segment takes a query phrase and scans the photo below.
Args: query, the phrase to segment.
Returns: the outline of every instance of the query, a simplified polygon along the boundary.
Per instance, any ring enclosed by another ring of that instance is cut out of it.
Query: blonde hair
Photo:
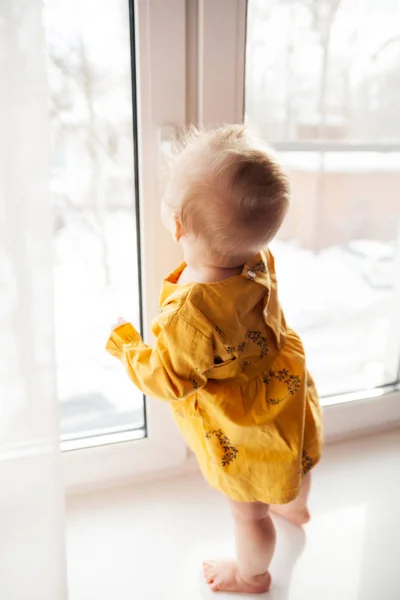
[[[166,206],[181,223],[183,234],[191,234],[204,241],[210,257],[217,266],[235,266],[243,263],[253,254],[265,248],[280,228],[288,208],[290,191],[288,181],[270,148],[261,140],[254,136],[245,126],[228,125],[207,132],[191,127],[176,145],[173,153],[168,184],[163,199]]]

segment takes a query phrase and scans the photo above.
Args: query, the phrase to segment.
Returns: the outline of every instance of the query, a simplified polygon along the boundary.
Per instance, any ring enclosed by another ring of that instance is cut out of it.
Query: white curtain
[[[41,20],[41,4],[39,0],[0,0],[0,598],[6,600],[66,600],[64,520],[64,505],[60,468],[59,434],[54,372],[52,262],[52,228],[48,187],[49,162],[48,149],[48,93],[45,69],[44,42]]]

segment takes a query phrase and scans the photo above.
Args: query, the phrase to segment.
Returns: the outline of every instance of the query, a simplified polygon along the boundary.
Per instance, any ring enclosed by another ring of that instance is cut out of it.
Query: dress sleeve
[[[134,383],[144,394],[164,400],[172,400],[183,399],[206,384],[207,380],[206,372],[213,367],[214,362],[212,341],[179,316],[175,315],[171,317],[162,324],[157,323],[153,328],[153,332],[156,336],[156,342],[153,348],[148,347],[143,341],[140,335],[130,323],[126,323],[113,330],[106,347],[107,351],[121,360],[125,366],[129,376]]]

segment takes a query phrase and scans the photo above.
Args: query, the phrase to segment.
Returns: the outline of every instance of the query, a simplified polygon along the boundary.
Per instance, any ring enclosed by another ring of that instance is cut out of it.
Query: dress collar
[[[270,286],[270,278],[268,264],[267,251],[261,251],[251,258],[244,266],[240,275],[247,279],[258,283],[264,286],[269,290]],[[171,284],[175,286],[181,286],[178,282],[181,274],[187,266],[185,262],[184,262],[171,273],[167,277],[164,281],[168,284]],[[204,285],[215,285],[219,283],[227,282],[230,280],[234,280],[236,276],[232,276],[232,277],[216,282],[208,284],[201,284]],[[182,284],[181,287],[185,287],[192,284]]]

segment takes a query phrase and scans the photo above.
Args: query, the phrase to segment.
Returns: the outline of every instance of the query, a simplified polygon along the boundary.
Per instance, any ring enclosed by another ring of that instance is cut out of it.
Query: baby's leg
[[[279,515],[296,525],[302,525],[307,523],[310,519],[310,515],[307,504],[311,483],[311,473],[308,473],[304,478],[298,497],[293,501],[287,504],[279,505],[271,505],[271,511],[274,513]]]
[[[205,578],[213,591],[220,591],[250,593],[260,593],[267,592],[271,583],[271,578],[268,569],[275,547],[275,529],[269,514],[269,506],[261,503],[243,503],[229,500],[234,523],[237,560],[216,560],[203,563]]]

